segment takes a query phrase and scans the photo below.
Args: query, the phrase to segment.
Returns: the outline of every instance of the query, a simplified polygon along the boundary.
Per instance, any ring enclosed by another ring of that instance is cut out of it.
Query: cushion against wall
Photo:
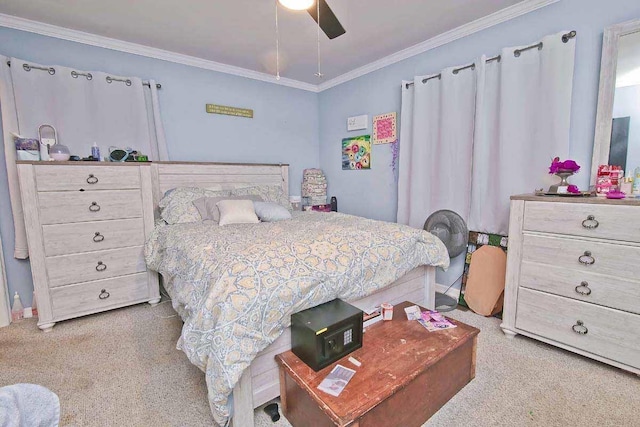
[[[259,223],[260,221],[255,213],[253,201],[244,199],[246,200],[222,200],[216,203],[220,213],[219,225],[222,226],[232,224],[236,224]]]
[[[232,195],[236,196],[251,195],[259,195],[264,201],[277,203],[288,209],[290,211],[292,211],[292,207],[288,198],[280,185],[262,185],[258,186],[255,186],[232,189]]]
[[[489,316],[499,312],[502,308],[502,303],[505,285],[506,268],[507,254],[500,248],[486,245],[481,247],[472,254],[468,277],[464,297],[467,304],[474,312],[485,316]]]
[[[164,196],[158,204],[161,210],[160,217],[169,224],[175,224],[195,222],[200,222],[202,219],[197,209],[192,202],[197,199],[203,197],[210,197],[229,196],[230,190],[215,190],[191,187],[185,187],[175,189]]]

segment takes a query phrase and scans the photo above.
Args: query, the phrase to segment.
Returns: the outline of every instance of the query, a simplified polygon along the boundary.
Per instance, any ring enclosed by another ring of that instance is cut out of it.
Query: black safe
[[[292,352],[316,372],[362,346],[363,320],[363,311],[339,299],[331,301],[291,315],[291,342]]]

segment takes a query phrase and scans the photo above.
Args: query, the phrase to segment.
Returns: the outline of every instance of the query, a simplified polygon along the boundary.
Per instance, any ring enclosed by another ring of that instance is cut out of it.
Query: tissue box
[[[17,160],[34,161],[40,161],[40,145],[38,140],[33,138],[14,137],[14,142],[16,149],[16,156]]]

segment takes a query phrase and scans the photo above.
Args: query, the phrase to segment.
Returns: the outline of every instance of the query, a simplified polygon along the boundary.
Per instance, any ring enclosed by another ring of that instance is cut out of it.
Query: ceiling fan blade
[[[321,28],[330,40],[346,33],[346,31],[337,18],[325,0],[316,0],[319,2],[320,16],[320,20],[319,24]],[[318,24],[318,8],[315,6],[308,9],[308,12]]]

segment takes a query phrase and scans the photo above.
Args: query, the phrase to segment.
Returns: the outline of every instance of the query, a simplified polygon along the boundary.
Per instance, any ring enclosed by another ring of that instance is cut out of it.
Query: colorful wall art
[[[370,135],[356,136],[358,137],[344,138],[342,141],[342,170],[350,170],[371,169],[371,139]]]
[[[397,140],[396,119],[396,112],[374,116],[373,123],[373,144],[383,144],[392,143]]]

